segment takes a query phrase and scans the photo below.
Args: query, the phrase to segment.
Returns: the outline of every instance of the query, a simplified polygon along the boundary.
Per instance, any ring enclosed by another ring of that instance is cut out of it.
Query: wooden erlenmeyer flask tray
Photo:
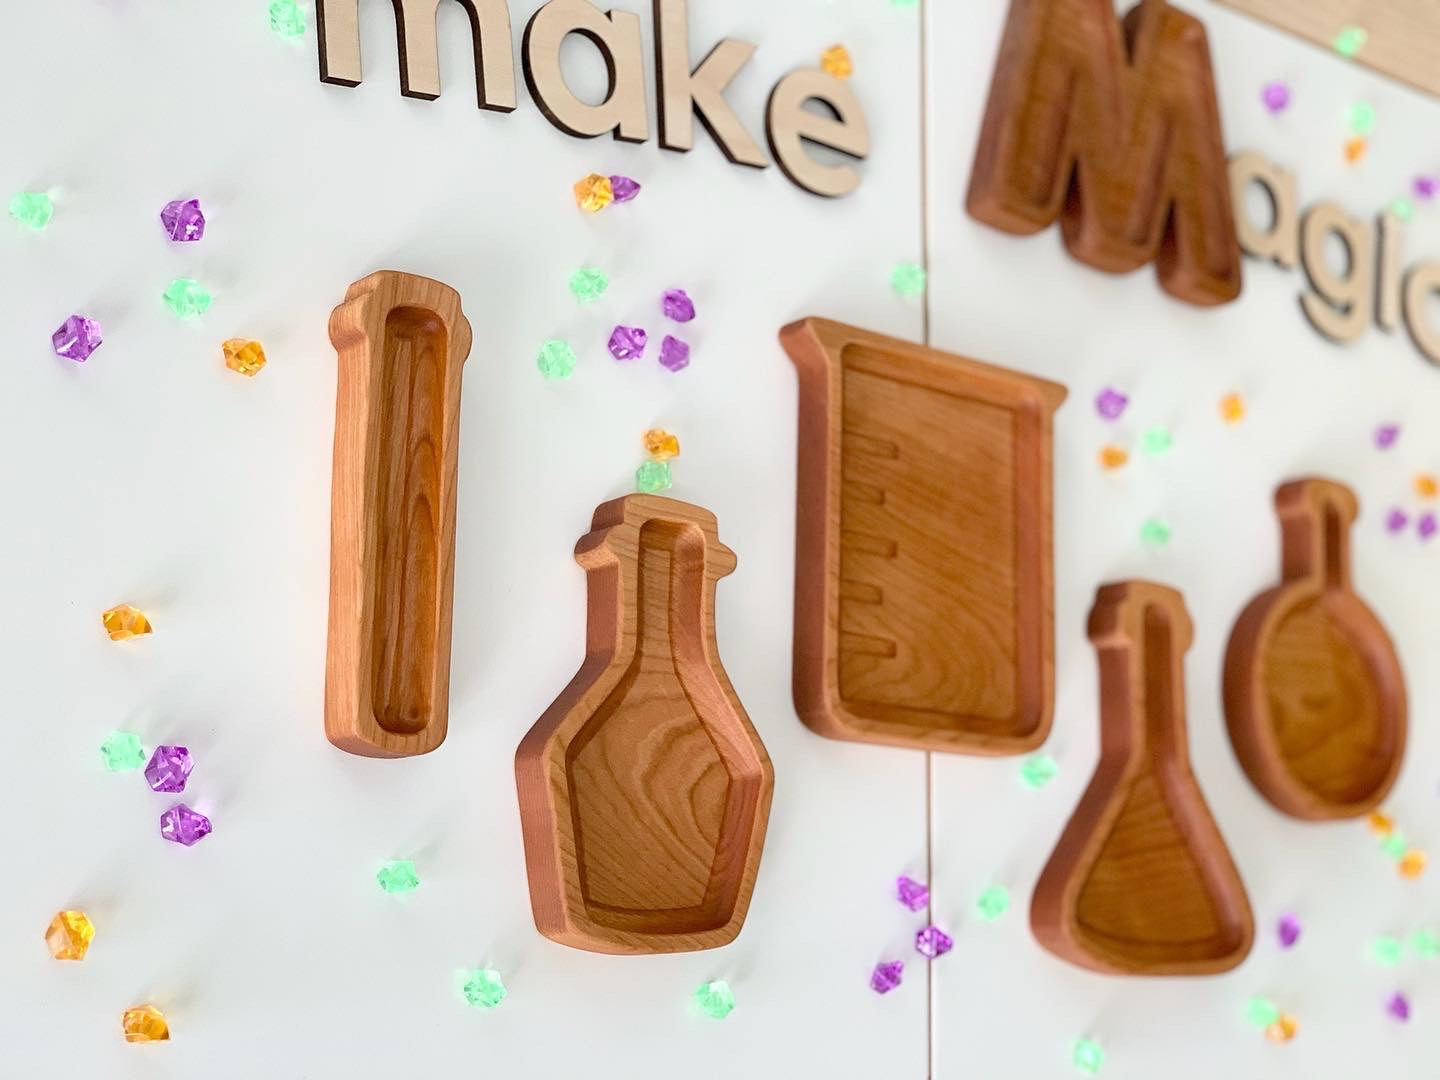
[[[1235,624],[1225,662],[1226,719],[1236,753],[1251,780],[1273,805],[1292,816],[1313,820],[1355,817],[1375,808],[1392,787],[1403,760],[1407,729],[1407,706],[1403,672],[1387,632],[1350,585],[1349,531],[1359,511],[1354,494],[1340,483],[1314,478],[1289,482],[1278,489],[1275,502],[1282,529],[1282,583],[1254,599]]]
[[[795,707],[808,727],[830,737],[927,749],[982,754],[1018,754],[1038,747],[1049,733],[1053,707],[1052,416],[1067,394],[1060,385],[820,319],[809,319],[784,328],[780,339],[799,371],[800,389],[794,682]]]
[[[338,354],[338,386],[333,467],[329,628],[326,676],[325,724],[327,736],[339,748],[369,757],[423,755],[441,745],[447,729],[453,588],[456,485],[462,368],[471,346],[471,332],[456,291],[443,283],[395,271],[379,271],[353,284],[330,319],[330,336]]]
[[[720,664],[714,626],[716,582],[734,570],[736,556],[720,542],[715,517],[702,508],[655,496],[634,495],[601,505],[575,555],[587,574],[589,603],[587,656],[577,675],[530,731],[516,751],[516,773],[532,905],[537,929],[557,942],[595,952],[629,954],[691,951],[723,946],[738,935],[749,904],[762,851],[773,787],[772,763]]]
[[[1090,618],[1089,636],[1099,652],[1101,748],[1098,768],[1037,884],[1031,907],[1031,927],[1039,942],[1056,955],[1088,969],[1112,974],[1203,975],[1229,971],[1243,960],[1253,944],[1253,917],[1242,881],[1190,769],[1182,659],[1192,640],[1192,627],[1180,593],[1145,581],[1102,586]]]

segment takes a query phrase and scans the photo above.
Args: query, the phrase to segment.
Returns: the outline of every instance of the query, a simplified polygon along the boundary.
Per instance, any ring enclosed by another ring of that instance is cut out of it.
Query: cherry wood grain
[[[1017,236],[1040,232],[1059,220],[1067,249],[1078,261],[1110,273],[1130,272],[1154,260],[1162,288],[1177,298],[1200,306],[1227,303],[1241,294],[1242,276],[1219,112],[1206,32],[1199,20],[1158,0],[1143,0],[1118,24],[1112,0],[1012,0],[966,200],[971,217]]]
[[[1192,626],[1180,593],[1160,585],[1134,581],[1101,587],[1090,619],[1089,636],[1099,652],[1102,751],[1097,770],[1038,882],[1031,905],[1031,928],[1042,945],[1058,956],[1088,969],[1114,974],[1201,975],[1227,971],[1242,962],[1253,942],[1253,919],[1244,887],[1190,768],[1182,660],[1192,641]]]
[[[734,940],[744,922],[759,865],[773,788],[772,765],[721,664],[714,636],[715,583],[735,569],[735,555],[719,541],[715,517],[704,509],[657,496],[632,495],[600,506],[575,555],[587,574],[589,601],[587,656],[579,672],[522,741],[516,755],[516,774],[533,911],[538,930],[555,941],[589,951],[623,954],[679,952],[715,948]]]
[[[353,284],[331,317],[330,332],[339,360],[332,499],[331,585],[325,720],[327,736],[339,748],[365,756],[394,757],[427,753],[441,744],[447,729],[460,387],[463,364],[471,345],[471,329],[461,312],[459,294],[439,281],[383,270]]]
[[[1062,386],[827,321],[811,318],[783,329],[781,340],[800,373],[800,407],[794,695],[799,716],[816,732],[835,738],[977,754],[1015,754],[1035,748],[1049,733],[1053,703],[1053,638],[1051,417],[1066,395]]]
[[[1282,529],[1282,582],[1254,599],[1237,621],[1227,650],[1224,686],[1227,722],[1237,755],[1253,783],[1277,808],[1300,819],[1319,820],[1355,817],[1375,809],[1393,785],[1403,760],[1407,731],[1407,706],[1403,672],[1387,632],[1351,586],[1349,532],[1359,511],[1351,490],[1331,480],[1310,477],[1280,486],[1275,502]]]

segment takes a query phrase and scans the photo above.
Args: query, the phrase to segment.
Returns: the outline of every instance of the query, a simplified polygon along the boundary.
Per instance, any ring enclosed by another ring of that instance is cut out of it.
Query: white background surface
[[[770,85],[838,40],[851,47],[875,145],[859,194],[836,203],[805,196],[779,174],[731,167],[701,131],[692,155],[561,136],[526,98],[510,117],[476,110],[464,11],[443,5],[441,100],[400,97],[388,4],[367,2],[361,88],[319,84],[313,29],[296,45],[270,34],[262,2],[61,0],[8,6],[0,62],[7,105],[0,191],[54,188],[58,214],[42,235],[0,221],[3,672],[10,767],[0,791],[7,879],[0,896],[1,1076],[324,1080],[482,1072],[515,1077],[1066,1077],[1070,1041],[1089,1031],[1109,1047],[1106,1078],[1423,1076],[1440,1051],[1437,969],[1378,970],[1364,956],[1370,937],[1414,930],[1435,915],[1433,883],[1403,884],[1360,824],[1306,829],[1271,812],[1238,772],[1219,719],[1218,661],[1232,617],[1274,575],[1277,541],[1268,492],[1283,477],[1320,469],[1356,486],[1367,509],[1355,536],[1356,580],[1391,627],[1409,674],[1414,730],[1393,812],[1419,845],[1433,847],[1439,677],[1431,661],[1438,553],[1383,534],[1383,507],[1406,500],[1410,474],[1440,460],[1440,377],[1399,334],[1340,350],[1317,339],[1298,314],[1299,276],[1247,262],[1246,295],[1222,312],[1198,312],[1164,298],[1149,271],[1112,280],[1071,263],[1053,232],[1022,241],[977,226],[960,209],[1004,7],[1000,0],[933,0],[923,13],[872,0],[691,0],[695,54],[726,34],[761,44],[730,96],[756,135]],[[808,313],[920,339],[924,309],[888,291],[889,268],[929,248],[933,344],[1061,379],[1073,392],[1057,423],[1057,781],[1038,795],[1019,787],[1015,761],[936,760],[932,766],[935,917],[958,941],[928,980],[906,942],[920,922],[892,901],[894,873],[927,868],[927,762],[923,755],[822,741],[797,723],[789,701],[796,386],[774,331]],[[580,662],[584,577],[569,555],[596,503],[628,490],[644,429],[658,422],[681,435],[674,495],[710,506],[741,565],[719,588],[722,658],[776,764],[775,807],[751,914],[740,940],[715,954],[625,959],[589,956],[545,942],[530,922],[512,778],[513,747]],[[426,273],[458,287],[475,331],[463,402],[451,729],[443,750],[413,762],[368,762],[331,749],[321,727],[334,369],[325,320],[349,282],[380,266]],[[1066,969],[1028,937],[1027,893],[1094,763],[1096,673],[1082,625],[1096,583],[1135,573],[1184,587],[1198,630],[1189,666],[1195,766],[1251,891],[1261,935],[1253,956],[1230,977],[1163,983],[1109,980]],[[1306,203],[1330,196],[1367,215],[1440,159],[1417,157],[1440,117],[1437,104],[1196,0],[1211,28],[1230,148],[1256,147],[1299,172]],[[135,774],[104,773],[95,747],[116,726],[192,747],[198,762],[186,799],[215,818],[215,835],[189,851],[160,841],[155,822],[168,803]],[[695,363],[682,375],[610,361],[603,341],[616,320],[660,327],[658,293],[678,284],[696,296]],[[1104,477],[1093,462],[1107,431],[1089,403],[1106,381],[1132,391],[1125,435],[1152,421],[1174,427],[1175,452]],[[86,907],[99,930],[84,964],[51,962],[39,937],[55,909]],[[592,218],[575,211],[569,185],[589,170],[636,175],[641,199]],[[103,320],[107,342],[84,367],[53,357],[48,334],[75,309]],[[1302,1037],[1277,1049],[1243,1024],[1241,1003],[1266,993],[1300,1016]],[[454,971],[484,964],[503,971],[512,996],[491,1014],[466,1009],[453,994]],[[202,197],[211,227],[200,245],[169,245],[155,217],[164,201]],[[1363,168],[1342,165],[1343,105],[1362,96],[1377,105],[1379,124]],[[123,1044],[119,1012],[147,999],[168,1011],[175,1039],[163,1048]],[[97,614],[124,599],[150,611],[158,632],[127,646],[106,641]],[[179,324],[158,297],[182,273],[215,289],[209,315]],[[224,370],[218,343],[236,333],[264,340],[271,364],[253,381]],[[544,384],[532,357],[551,335],[569,336],[582,358],[570,383]],[[721,1025],[688,1011],[689,992],[713,976],[730,980],[740,1005]],[[414,857],[424,884],[412,897],[385,897],[372,874],[390,856]],[[602,266],[614,285],[594,308],[577,309],[564,283],[578,265]],[[992,880],[1012,888],[1016,907],[998,925],[976,925],[973,897]],[[882,999],[865,986],[871,965],[888,954],[911,960],[906,985]],[[1171,549],[1148,556],[1135,533],[1152,511],[1175,523]],[[1288,77],[1297,104],[1279,121],[1258,106],[1260,84]],[[1440,253],[1439,214],[1421,212],[1409,233],[1412,257]],[[1246,393],[1253,417],[1234,431],[1217,422],[1216,402],[1230,388]],[[1280,956],[1271,927],[1284,908],[1305,919],[1301,948]],[[1417,1018],[1402,1029],[1381,1012],[1393,988],[1412,992]],[[1370,429],[1394,418],[1406,431],[1390,456],[1369,449]],[[922,143],[921,50],[928,50],[928,125]],[[517,35],[537,2],[512,3]]]

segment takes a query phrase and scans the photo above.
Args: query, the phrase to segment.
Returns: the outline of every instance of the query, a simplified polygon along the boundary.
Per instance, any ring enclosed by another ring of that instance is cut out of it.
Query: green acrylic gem
[[[1358,102],[1349,106],[1346,111],[1347,123],[1352,133],[1361,136],[1369,135],[1373,131],[1376,120],[1376,111],[1373,105],[1367,102]]]
[[[1022,763],[1020,770],[1022,782],[1032,790],[1039,790],[1048,784],[1058,773],[1058,764],[1053,757],[1041,754],[1033,756]]]
[[[52,198],[45,192],[22,192],[14,196],[9,202],[9,212],[14,219],[31,229],[42,230],[47,226],[53,215],[54,208]]]
[[[1419,957],[1429,959],[1440,957],[1440,935],[1428,930],[1421,930],[1415,932],[1411,937],[1409,943],[1412,950]]]
[[[1169,544],[1173,536],[1173,529],[1169,524],[1157,518],[1149,518],[1143,524],[1140,531],[1141,542],[1152,548],[1161,548]]]
[[[569,289],[576,300],[583,304],[591,303],[599,299],[609,287],[609,277],[602,271],[595,268],[582,268],[575,271],[569,279]]]
[[[1158,456],[1168,452],[1173,446],[1173,437],[1169,429],[1162,426],[1154,426],[1145,430],[1140,437],[1140,446],[1143,452],[1151,456]]]
[[[1389,211],[1402,221],[1407,222],[1413,218],[1414,212],[1414,205],[1408,198],[1398,197],[1389,204]]]
[[[927,272],[923,266],[915,262],[902,262],[893,269],[890,280],[893,290],[902,297],[919,297],[925,292],[927,281]]]
[[[204,314],[210,307],[213,299],[211,293],[197,281],[187,278],[176,278],[162,295],[166,304],[177,317],[187,318]]]
[[[1274,1002],[1264,998],[1254,997],[1247,1000],[1245,1008],[1246,1018],[1251,1025],[1257,1028],[1264,1029],[1279,1021],[1281,1012]]]
[[[395,894],[407,893],[419,887],[420,882],[413,862],[409,860],[391,860],[377,871],[376,878],[380,886],[386,893]]]
[[[137,735],[129,732],[116,731],[109,734],[101,744],[100,751],[106,766],[111,772],[129,771],[139,768],[147,761],[141,741]]]
[[[1354,57],[1366,43],[1368,39],[1368,32],[1360,26],[1348,25],[1340,30],[1334,42],[1334,48],[1341,56]]]
[[[918,6],[919,0],[891,0],[892,7],[904,10],[913,10]]]
[[[735,1007],[734,995],[727,982],[720,980],[704,983],[696,991],[693,997],[697,1007],[706,1015],[717,1020],[726,1018]]]
[[[636,470],[636,491],[643,493],[657,493],[670,489],[673,483],[670,462],[647,461]]]
[[[1084,1075],[1093,1076],[1098,1073],[1104,1062],[1104,1052],[1099,1043],[1092,1039],[1084,1038],[1076,1041],[1072,1054],[1072,1061],[1076,1069]]]
[[[565,340],[551,339],[543,343],[537,358],[537,365],[544,379],[556,381],[568,379],[576,366],[577,357],[572,347]]]
[[[472,1008],[491,1009],[499,1005],[506,997],[508,993],[499,972],[492,969],[479,969],[465,974],[459,990],[466,1001]]]
[[[1377,939],[1372,943],[1371,950],[1372,956],[1377,963],[1384,967],[1395,967],[1400,963],[1403,953],[1403,947],[1400,939],[1386,936]]]
[[[1397,830],[1392,832],[1381,840],[1380,847],[1388,856],[1397,861],[1403,859],[1409,849],[1408,841],[1402,833]]]
[[[303,13],[295,0],[273,0],[268,9],[270,28],[280,36],[288,38],[299,38],[305,33],[306,25]]]
[[[977,900],[976,907],[978,914],[984,921],[991,922],[996,921],[1004,915],[1010,906],[1010,894],[1004,886],[994,885],[984,890]]]

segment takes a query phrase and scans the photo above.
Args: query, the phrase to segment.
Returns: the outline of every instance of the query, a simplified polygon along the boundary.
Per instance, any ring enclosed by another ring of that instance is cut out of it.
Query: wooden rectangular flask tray
[[[800,373],[800,406],[793,691],[797,710],[806,724],[823,736],[925,749],[993,755],[1022,753],[1041,745],[1049,731],[1053,709],[1052,416],[1067,394],[1058,384],[820,319],[808,319],[784,328],[780,339]]]

